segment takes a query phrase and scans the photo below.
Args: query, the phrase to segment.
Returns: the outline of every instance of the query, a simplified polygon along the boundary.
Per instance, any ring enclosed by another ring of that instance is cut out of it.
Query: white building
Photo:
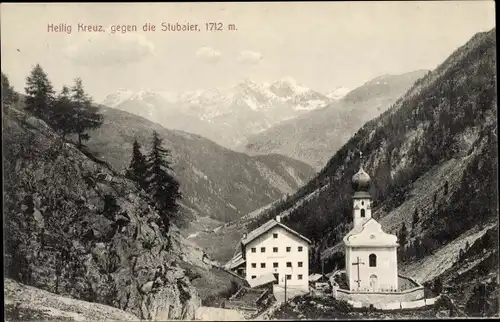
[[[287,287],[291,289],[298,289],[308,291],[309,287],[308,283],[309,267],[309,248],[310,240],[281,223],[278,215],[275,220],[271,220],[244,236],[241,243],[242,256],[246,263],[246,278],[251,286],[253,281],[263,275],[274,274],[277,284],[284,286],[286,281]]]
[[[372,217],[371,206],[371,197],[369,191],[371,178],[362,168],[353,176],[352,181],[353,187],[355,192],[353,198],[353,216],[354,228],[344,237],[346,272],[350,291],[356,291],[381,292],[394,291],[398,289],[398,280],[397,249],[398,245],[396,236],[384,232],[380,224]]]

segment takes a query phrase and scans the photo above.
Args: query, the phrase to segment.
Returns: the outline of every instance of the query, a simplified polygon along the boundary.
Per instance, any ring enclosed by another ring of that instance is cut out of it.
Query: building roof
[[[262,275],[259,276],[255,279],[250,279],[248,282],[251,288],[252,288],[264,285],[270,283],[275,282],[276,280],[276,278],[273,273],[270,273]]]
[[[235,256],[228,261],[224,266],[226,269],[230,269],[231,270],[236,268],[246,262],[244,258],[242,257],[242,253],[240,252],[238,252]]]
[[[249,233],[246,237],[241,240],[242,245],[244,246],[251,242],[271,229],[277,226],[279,226],[283,228],[289,232],[304,240],[309,243],[311,243],[311,241],[307,238],[295,231],[281,223],[273,219],[272,219],[262,225]]]
[[[322,274],[318,274],[317,273],[309,275],[308,280],[309,278],[309,282],[314,282],[318,281],[323,278],[323,275]]]

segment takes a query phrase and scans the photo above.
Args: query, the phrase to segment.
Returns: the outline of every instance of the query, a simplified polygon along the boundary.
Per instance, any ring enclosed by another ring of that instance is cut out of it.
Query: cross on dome
[[[371,179],[369,175],[366,173],[362,167],[361,162],[360,163],[360,168],[358,172],[352,177],[352,184],[355,191],[368,191],[370,184]],[[361,161],[363,157],[363,154],[361,150],[359,151],[360,159]]]

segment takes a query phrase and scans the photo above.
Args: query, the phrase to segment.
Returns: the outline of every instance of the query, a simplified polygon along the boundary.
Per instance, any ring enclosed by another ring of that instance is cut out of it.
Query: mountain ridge
[[[272,83],[257,83],[247,79],[233,86],[226,88],[213,88],[201,90],[188,91],[176,94],[167,92],[143,90],[137,92],[121,90],[109,95],[102,103],[107,106],[123,110],[161,124],[167,128],[181,130],[202,135],[223,146],[234,149],[244,142],[249,135],[260,132],[284,120],[293,118],[323,106],[332,101],[327,96],[297,83],[292,77],[285,77]]]
[[[101,111],[104,116],[104,123],[100,128],[90,131],[90,139],[87,143],[88,149],[97,157],[107,162],[115,169],[122,172],[129,165],[133,140],[137,139],[144,149],[148,148],[151,133],[155,129],[164,140],[165,147],[171,149],[173,169],[181,184],[181,190],[186,197],[182,200],[183,208],[194,216],[209,216],[222,222],[236,219],[274,200],[292,192],[305,183],[315,174],[309,165],[284,156],[276,155],[253,157],[227,149],[199,135],[179,130],[166,129],[159,124],[129,113],[117,109],[101,106]]]
[[[293,119],[282,122],[262,132],[251,137],[246,144],[238,149],[253,155],[258,154],[279,153],[310,164],[318,170],[325,165],[330,155],[343,145],[355,132],[363,124],[387,109],[418,79],[426,74],[428,70],[418,70],[399,75],[385,75],[377,77],[348,92],[340,99],[335,101],[330,104]]]

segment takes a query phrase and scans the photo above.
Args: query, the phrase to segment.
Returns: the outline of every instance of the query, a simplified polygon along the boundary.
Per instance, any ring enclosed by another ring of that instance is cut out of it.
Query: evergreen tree
[[[1,73],[1,77],[2,101],[2,107],[8,107],[12,104],[16,102],[18,100],[18,96],[11,85],[10,84],[8,77],[3,73]]]
[[[92,100],[90,96],[84,92],[81,78],[75,79],[75,84],[71,90],[72,95],[71,99],[73,106],[73,119],[74,131],[78,136],[78,145],[82,147],[82,142],[88,140],[89,136],[85,132],[90,129],[96,128],[102,125],[102,115],[98,113],[98,108],[92,104]]]
[[[52,117],[50,123],[54,128],[58,132],[64,137],[69,134],[75,132],[74,115],[74,110],[70,94],[70,90],[67,86],[63,86],[62,90],[57,97],[54,104],[52,112]]]
[[[433,291],[434,293],[438,295],[441,294],[443,287],[441,279],[438,277],[434,280]]]
[[[418,222],[419,217],[417,208],[416,207],[413,215],[412,227],[415,227]]]
[[[399,240],[400,244],[404,249],[404,245],[405,247],[407,241],[408,233],[405,223],[403,221],[403,224],[400,231],[399,236]]]
[[[162,140],[156,131],[153,131],[152,147],[147,159],[147,175],[148,191],[153,199],[162,219],[162,224],[165,232],[168,232],[171,220],[178,210],[177,200],[181,198],[182,196],[179,190],[179,183],[169,172],[173,172],[168,159],[170,156],[170,151],[162,147]]]
[[[489,294],[488,289],[484,283],[481,283],[474,288],[473,293],[469,299],[466,304],[466,309],[467,313],[473,316],[483,316],[488,313],[490,305],[488,299]]]
[[[133,147],[132,158],[128,169],[127,170],[126,175],[128,178],[137,182],[142,189],[147,190],[147,183],[146,179],[147,173],[147,166],[146,157],[142,154],[140,145],[137,140],[134,140]]]
[[[46,73],[43,70],[38,63],[33,69],[28,77],[27,76],[25,91],[27,96],[26,99],[26,109],[35,115],[45,120],[49,120],[52,116],[51,110],[54,102],[54,97],[55,93]]]

